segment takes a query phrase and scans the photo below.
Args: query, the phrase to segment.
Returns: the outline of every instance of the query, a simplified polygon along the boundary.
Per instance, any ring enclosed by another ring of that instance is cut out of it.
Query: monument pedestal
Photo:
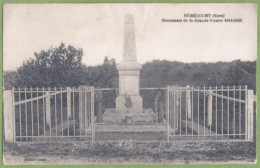
[[[129,108],[129,112],[134,113],[141,113],[143,109],[142,107],[143,103],[142,97],[139,94],[139,78],[141,66],[136,60],[132,61],[133,60],[123,60],[117,67],[117,68],[119,72],[119,95],[116,99],[116,111],[121,112],[125,112],[127,111],[126,102],[125,96],[129,96],[131,100],[133,106]]]
[[[116,111],[119,112],[127,112],[132,114],[133,112],[133,114],[138,113],[142,113],[143,109],[142,107],[142,103],[143,101],[141,96],[137,95],[132,95],[130,96],[132,104],[132,107],[128,109],[125,105],[126,102],[125,97],[124,95],[119,95],[116,99]]]

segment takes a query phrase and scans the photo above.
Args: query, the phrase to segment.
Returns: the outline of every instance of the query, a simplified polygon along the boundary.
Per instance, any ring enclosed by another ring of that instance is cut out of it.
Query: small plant
[[[126,92],[124,96],[125,100],[125,105],[127,109],[127,112],[129,112],[129,110],[132,106],[132,101],[130,95],[127,95]]]
[[[128,124],[131,124],[132,122],[132,117],[130,116],[126,116],[123,121],[124,122]]]

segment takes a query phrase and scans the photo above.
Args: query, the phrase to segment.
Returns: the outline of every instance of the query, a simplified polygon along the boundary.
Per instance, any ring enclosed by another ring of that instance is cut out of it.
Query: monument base
[[[116,99],[116,110],[117,112],[126,113],[128,110],[128,113],[135,114],[139,114],[143,112],[143,108],[142,107],[143,101],[141,96],[137,95],[131,95],[130,98],[131,96],[132,107],[128,109],[125,104],[126,102],[124,95],[119,95]]]
[[[143,109],[138,113],[134,113],[122,111],[118,111],[117,109],[106,109],[105,113],[103,115],[103,120],[105,123],[116,124],[150,124],[157,123],[158,119],[158,115],[151,110],[153,109],[147,109],[149,110]],[[127,119],[130,119],[131,121],[132,122],[128,123]]]

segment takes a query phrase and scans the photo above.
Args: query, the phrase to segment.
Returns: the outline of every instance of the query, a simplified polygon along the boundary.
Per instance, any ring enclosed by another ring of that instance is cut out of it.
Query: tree
[[[4,89],[7,90],[11,90],[13,86],[14,87],[15,87],[19,86],[16,84],[18,84],[19,76],[17,72],[15,71],[8,71],[4,72],[3,76],[4,80],[3,78],[4,84],[3,82],[4,86]]]
[[[251,62],[247,61],[248,62],[243,62],[239,60],[237,60],[230,63],[229,64],[229,68],[226,72],[223,78],[223,85],[237,85],[235,86],[242,85],[248,85],[248,88],[251,89],[256,90],[256,61]]]
[[[115,59],[110,59],[109,61],[108,57],[105,57],[103,64],[100,66],[99,67],[99,72],[100,84],[101,82],[100,87],[108,87],[106,88],[116,87],[118,82],[118,71],[116,67],[116,64]]]
[[[87,81],[84,83],[88,83],[88,84],[96,87],[107,88],[118,87],[118,72],[116,67],[116,63],[114,59],[110,59],[109,61],[108,57],[105,57],[103,64],[96,66],[90,67],[92,66],[87,67],[86,66],[84,71],[86,72],[84,81]]]
[[[82,64],[81,62],[83,54],[82,49],[78,49],[70,45],[66,47],[63,42],[59,47],[55,48],[51,48],[46,51],[43,50],[39,53],[35,53],[35,59],[30,59],[24,62],[22,66],[18,68],[18,73],[20,77],[19,80],[19,86],[30,87],[52,87],[57,86],[55,87],[77,86],[81,85],[82,68]]]

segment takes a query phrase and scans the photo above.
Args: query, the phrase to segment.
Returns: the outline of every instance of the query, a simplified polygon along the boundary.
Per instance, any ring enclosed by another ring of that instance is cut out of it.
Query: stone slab
[[[131,96],[131,97],[136,95],[137,97],[139,94],[139,73],[138,75],[134,74],[140,71],[135,71],[128,69],[130,70],[119,70],[119,94],[120,96],[124,96],[126,94]]]
[[[106,123],[114,123],[121,124],[125,122],[123,120],[127,117],[125,116],[129,116],[132,118],[133,124],[138,123],[155,123],[158,121],[158,117],[156,113],[154,113],[151,109],[149,110],[145,110],[143,109],[139,111],[133,113],[124,111],[119,111],[115,109],[107,109],[103,115],[103,121]]]
[[[114,125],[100,124],[96,124],[95,129],[95,131],[100,132],[165,132],[166,130],[166,126],[165,124],[161,124],[143,125]]]

